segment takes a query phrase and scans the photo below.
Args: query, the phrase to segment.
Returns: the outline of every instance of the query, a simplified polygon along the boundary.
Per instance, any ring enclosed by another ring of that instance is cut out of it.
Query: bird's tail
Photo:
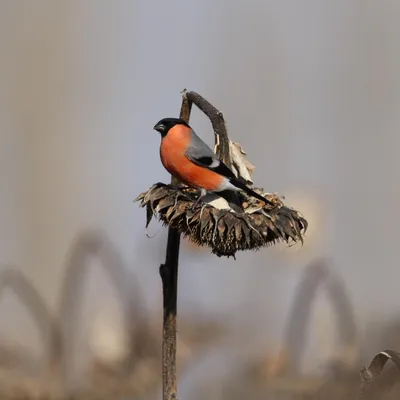
[[[257,199],[262,201],[266,204],[274,205],[272,203],[272,202],[267,199],[254,191],[255,190],[250,189],[246,184],[242,182],[238,179],[234,178],[230,178],[230,183],[240,189],[247,193],[250,196],[257,198]]]

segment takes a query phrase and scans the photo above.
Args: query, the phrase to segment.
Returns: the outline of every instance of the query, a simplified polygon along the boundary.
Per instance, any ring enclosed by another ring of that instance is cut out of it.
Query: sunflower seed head
[[[287,243],[294,242],[303,242],[303,237],[308,225],[307,221],[295,210],[284,205],[280,197],[276,194],[264,194],[262,189],[252,188],[271,201],[273,205],[263,205],[260,201],[246,196],[242,205],[243,211],[239,212],[235,209],[225,207],[214,207],[216,199],[212,199],[209,203],[200,203],[194,211],[192,208],[199,194],[198,190],[187,188],[180,188],[160,183],[156,183],[146,192],[139,195],[135,201],[140,202],[140,207],[146,207],[148,223],[155,212],[164,225],[177,229],[185,236],[198,245],[209,246],[217,256],[235,256],[236,251],[247,250],[255,250],[282,241]]]

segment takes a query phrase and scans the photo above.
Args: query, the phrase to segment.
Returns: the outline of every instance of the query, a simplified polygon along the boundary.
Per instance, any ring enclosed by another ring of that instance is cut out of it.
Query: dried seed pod
[[[147,209],[147,227],[153,215],[157,214],[158,218],[166,225],[177,229],[185,236],[198,245],[209,246],[214,254],[221,256],[235,256],[236,251],[245,250],[256,250],[262,247],[281,241],[288,243],[293,242],[303,242],[303,235],[307,228],[307,221],[295,210],[284,205],[277,194],[264,194],[262,190],[257,188],[252,189],[269,199],[274,204],[262,206],[259,200],[245,196],[242,205],[243,211],[239,212],[230,208],[217,208],[207,202],[200,204],[193,210],[192,208],[199,194],[197,190],[189,188],[179,188],[161,183],[156,183],[146,192],[139,195],[135,201],[140,201],[140,206]]]

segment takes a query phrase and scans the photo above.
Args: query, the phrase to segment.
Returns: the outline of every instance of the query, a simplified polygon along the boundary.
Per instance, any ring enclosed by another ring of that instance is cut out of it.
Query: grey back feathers
[[[221,161],[218,158],[208,145],[200,138],[199,138],[192,128],[191,133],[192,133],[191,142],[187,149],[185,154],[187,158],[197,165],[207,168],[227,178],[236,178],[232,171]]]
[[[192,128],[191,133],[192,133],[191,137],[191,141],[186,152],[188,156],[188,157],[196,159],[201,159],[199,158],[207,157],[212,159],[217,162],[219,161],[215,154],[214,153],[211,149],[203,140],[198,137],[196,133],[195,133]]]

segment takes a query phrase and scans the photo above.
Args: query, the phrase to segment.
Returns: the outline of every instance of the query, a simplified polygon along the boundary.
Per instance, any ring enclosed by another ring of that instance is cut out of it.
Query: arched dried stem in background
[[[59,364],[62,354],[62,343],[59,322],[52,314],[46,305],[45,301],[38,291],[34,287],[31,282],[24,274],[14,267],[9,267],[0,271],[0,299],[6,289],[11,289],[27,310],[32,317],[42,337],[44,347],[48,349],[45,372],[51,371],[53,367]]]
[[[121,371],[127,376],[133,371],[135,357],[145,350],[143,345],[149,339],[146,331],[147,323],[141,310],[141,300],[138,282],[133,279],[133,275],[128,273],[126,266],[113,245],[101,231],[87,231],[78,235],[69,253],[64,280],[62,286],[60,308],[59,313],[63,329],[62,329],[66,352],[64,359],[63,372],[64,383],[67,389],[70,376],[70,356],[77,327],[77,314],[81,304],[86,265],[88,257],[95,256],[100,260],[102,266],[110,278],[120,298],[124,313],[125,323],[131,342],[129,347],[131,351]]]
[[[294,298],[292,307],[289,317],[285,337],[285,353],[288,358],[286,367],[290,372],[294,372],[298,370],[305,346],[308,332],[307,327],[308,327],[312,310],[313,300],[315,300],[318,287],[325,284],[328,296],[336,312],[340,347],[339,353],[345,358],[346,352],[352,352],[351,357],[354,361],[354,355],[358,350],[356,342],[356,325],[352,306],[343,282],[339,277],[328,265],[327,260],[319,259],[312,262],[307,266]]]

